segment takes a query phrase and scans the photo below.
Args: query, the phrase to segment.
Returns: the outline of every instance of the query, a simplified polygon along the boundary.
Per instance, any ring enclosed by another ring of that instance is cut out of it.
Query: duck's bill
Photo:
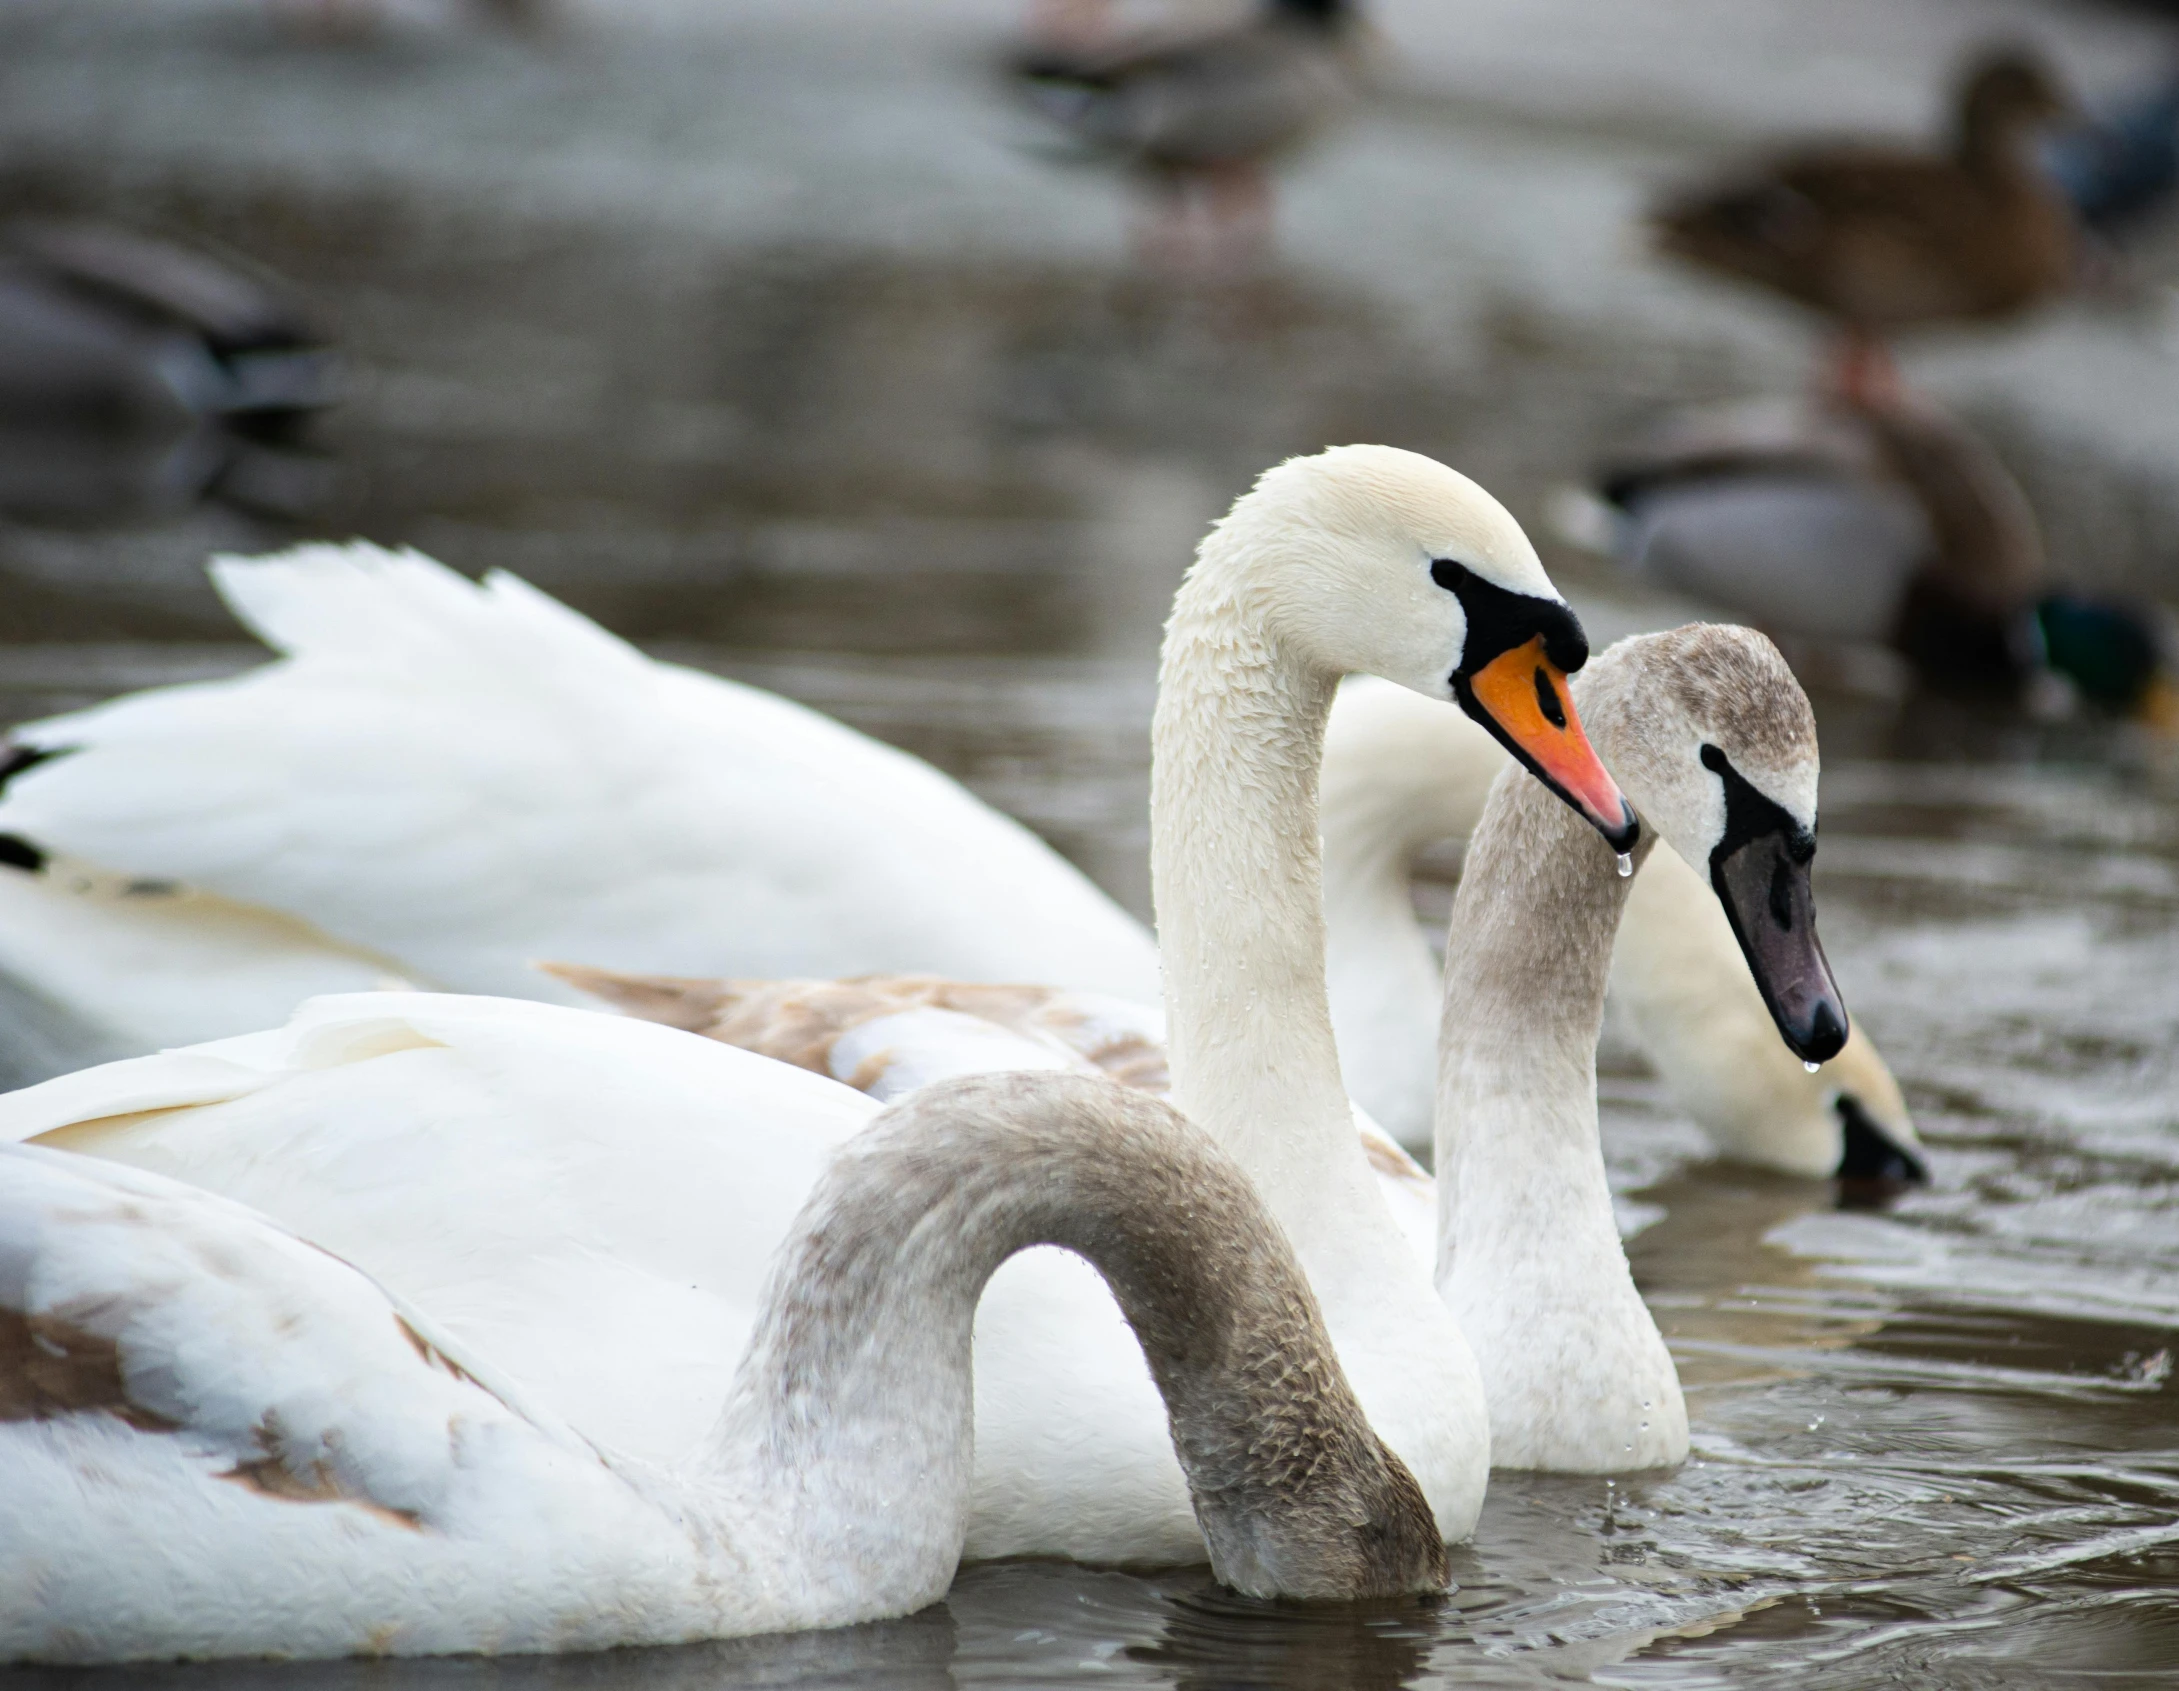
[[[1712,858],[1712,881],[1764,1001],[1786,1045],[1805,1062],[1822,1063],[1837,1055],[1847,1042],[1849,1026],[1842,998],[1816,933],[1811,875],[1813,847],[1805,844],[1797,855],[1781,832],[1763,832]]]
[[[1639,836],[1639,820],[1587,740],[1579,722],[1565,672],[1547,658],[1542,635],[1502,653],[1471,676],[1455,678],[1461,705],[1534,775],[1600,832],[1615,852],[1630,852]]]

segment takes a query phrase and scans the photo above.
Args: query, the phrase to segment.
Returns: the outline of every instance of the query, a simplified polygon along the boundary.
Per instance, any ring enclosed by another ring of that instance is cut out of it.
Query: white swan
[[[1451,926],[1442,1000],[1443,1044],[1436,1121],[1438,1183],[1364,1126],[1383,1197],[1410,1240],[1436,1260],[1438,1283],[1483,1367],[1497,1465],[1599,1473],[1679,1462],[1689,1447],[1684,1403],[1671,1358],[1627,1271],[1598,1140],[1594,1058],[1617,930],[1639,893],[1592,834],[1535,784],[1500,764],[1474,835]],[[1708,887],[1687,872],[1708,908],[1681,912],[1723,925],[1766,1038],[1795,1063],[1834,1056],[1846,1039],[1846,1020],[1815,933],[1808,869],[1813,856],[1817,749],[1808,703],[1773,645],[1747,629],[1700,625],[1615,644],[1573,684],[1590,731],[1650,823],[1713,873]],[[568,969],[562,975],[631,1011],[827,1072],[889,1098],[944,1076],[997,1067],[1095,1069],[1155,1091],[1163,1080],[1154,1038],[1083,994],[914,979],[768,983],[674,982]],[[1650,838],[1637,849],[1654,857],[1671,847]]]
[[[971,1465],[971,1321],[986,1280],[1008,1255],[1043,1242],[1081,1253],[1109,1282],[1156,1376],[1218,1578],[1256,1597],[1357,1598],[1442,1589],[1447,1556],[1419,1488],[1363,1421],[1292,1252],[1233,1161],[1170,1109],[1099,1080],[1010,1074],[929,1087],[871,1124],[838,1154],[788,1231],[725,1407],[699,1451],[669,1467],[614,1458],[493,1383],[489,1367],[355,1270],[236,1204],[162,1177],[34,1147],[0,1151],[0,1661],[532,1651],[656,1643],[833,1625],[909,1613],[944,1594],[962,1549]]]
[[[1323,781],[1327,968],[1343,1071],[1353,1098],[1385,1129],[1410,1148],[1430,1141],[1434,1113],[1441,972],[1412,917],[1408,886],[1415,857],[1431,844],[1470,836],[1506,756],[1474,723],[1373,677],[1353,677],[1343,686],[1328,729]],[[1921,1145],[1895,1079],[1861,1028],[1855,1027],[1844,1050],[1813,1073],[1781,1044],[1714,891],[1668,844],[1660,842],[1647,857],[1632,887],[1613,952],[1611,994],[1639,1046],[1678,1103],[1728,1157],[1806,1177],[1921,1179]]]
[[[0,971],[38,999],[14,1018],[51,1027],[50,1053],[26,1054],[33,1076],[276,1024],[303,998],[405,980],[436,988],[575,1001],[527,966],[545,956],[640,973],[821,978],[907,970],[959,981],[1031,981],[1155,1006],[1158,990],[1152,937],[1053,851],[926,764],[760,690],[658,663],[507,575],[476,585],[425,559],[358,544],[213,565],[213,579],[238,617],[286,657],[232,681],[159,689],[16,731],[22,746],[67,752],[21,766],[1,797]],[[1428,1143],[1435,1081],[1438,974],[1408,905],[1408,864],[1421,845],[1469,832],[1505,753],[1463,713],[1359,676],[1342,688],[1327,730],[1321,807],[1330,995],[1342,1070],[1357,1101],[1404,1144]],[[1861,1035],[1815,1079],[1782,1055],[1707,891],[1663,855],[1643,875],[1622,938],[1617,986],[1641,1043],[1678,1099],[1728,1154],[1798,1173],[1861,1172],[1915,1140],[1895,1085]],[[43,874],[10,869],[52,853]]]
[[[215,561],[212,576],[230,607],[285,660],[224,681],[151,690],[15,732],[22,754],[0,807],[16,865],[52,857],[43,875],[0,874],[0,967],[70,1009],[108,1044],[133,1052],[275,1025],[308,993],[365,989],[393,974],[440,989],[571,1000],[529,966],[537,955],[579,956],[626,968],[783,974],[936,968],[959,979],[1036,977],[1155,1002],[1156,948],[1147,932],[1045,844],[925,763],[765,691],[655,661],[509,575],[478,586],[422,557],[322,545],[261,562]]]
[[[1488,1434],[1474,1362],[1417,1257],[1392,1225],[1353,1132],[1324,1002],[1314,791],[1322,724],[1340,674],[1367,668],[1467,706],[1617,839],[1631,841],[1635,823],[1572,717],[1562,672],[1586,656],[1578,627],[1511,518],[1483,491],[1440,464],[1392,449],[1352,447],[1273,468],[1211,533],[1179,594],[1169,631],[1155,734],[1154,866],[1168,968],[1174,1101],[1237,1155],[1292,1238],[1371,1424],[1413,1471],[1449,1539],[1471,1531],[1488,1469]],[[471,1248],[559,1254],[552,1243],[572,1219],[590,1240],[585,1295],[602,1306],[619,1263],[672,1260],[690,1297],[748,1311],[754,1285],[707,1228],[690,1237],[692,1180],[667,1139],[570,1185],[564,1137],[587,1142],[597,1118],[665,1118],[669,1076],[603,1059],[618,1020],[545,1007],[419,998],[379,1017],[389,1049],[375,1047],[369,996],[308,1011],[250,1059],[267,1072],[245,1097],[192,1103],[202,1048],[63,1078],[0,1102],[0,1129],[20,1138],[62,1127],[71,1146],[146,1162],[253,1203],[443,1317],[555,1331],[556,1311],[471,1296]],[[1202,1547],[1147,1378],[1101,1286],[1066,1260],[1035,1252],[998,1275],[979,1316],[978,1465],[970,1554],[1053,1552],[1095,1560],[1194,1560]],[[733,1141],[751,1238],[768,1247],[808,1184],[808,1139],[778,1113]],[[626,1376],[563,1382],[587,1402],[576,1424],[622,1449],[671,1432],[663,1411]],[[391,1134],[412,1158],[390,1226],[367,1225]]]

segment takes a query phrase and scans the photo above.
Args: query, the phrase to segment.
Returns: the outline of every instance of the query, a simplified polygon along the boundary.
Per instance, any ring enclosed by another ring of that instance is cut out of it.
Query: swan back
[[[449,990],[573,998],[530,966],[538,955],[573,956],[619,968],[780,976],[929,968],[962,979],[1039,979],[1149,1000],[1157,994],[1156,951],[1146,931],[1040,840],[923,762],[764,691],[657,662],[509,575],[474,583],[425,558],[358,544],[218,563],[214,578],[238,615],[282,657],[233,680],[153,690],[16,731],[24,745],[57,753],[14,775],[0,794],[0,828],[48,855],[286,913],[323,935],[334,986],[354,985],[359,965]],[[74,976],[44,956],[67,940],[65,926],[49,938],[0,926],[0,964],[33,981]],[[138,1016],[149,1044],[203,1036],[202,1011],[176,971],[174,1026]],[[124,927],[146,898],[100,906]]]
[[[1051,1067],[1103,1072],[1123,1084],[1162,1096],[1169,1088],[1162,1015],[1152,1007],[1054,987],[956,982],[932,976],[869,976],[837,981],[805,980],[767,981],[628,975],[579,965],[548,964],[547,972],[629,1014],[681,1028],[820,1073],[887,1101],[940,1076],[1010,1068]]]
[[[964,1542],[971,1466],[970,1344],[975,1306],[995,1268],[1019,1250],[1049,1242],[1087,1256],[1112,1285],[1151,1363],[1219,1576],[1257,1597],[1355,1598],[1441,1589],[1447,1560],[1421,1489],[1364,1422],[1292,1252],[1238,1168],[1172,1110],[1099,1079],[1012,1074],[930,1087],[849,1143],[817,1183],[775,1261],[755,1334],[708,1447],[671,1468],[614,1458],[522,1401],[479,1357],[346,1264],[237,1204],[167,1178],[41,1147],[0,1146],[0,1660],[561,1650],[831,1625],[906,1613],[942,1595]]]
[[[437,994],[377,993],[313,1000],[280,1029],[86,1070],[0,1097],[0,1140],[30,1140],[156,1171],[238,1200],[349,1261],[422,1308],[590,1437],[629,1454],[670,1461],[701,1439],[714,1420],[748,1331],[766,1262],[833,1149],[877,1113],[872,1101],[821,1077],[644,1022],[551,1005]]]

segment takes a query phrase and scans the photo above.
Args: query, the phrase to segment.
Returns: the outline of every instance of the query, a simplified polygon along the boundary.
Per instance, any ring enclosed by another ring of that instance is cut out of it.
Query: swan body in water
[[[1436,1130],[1437,1183],[1366,1125],[1362,1135],[1387,1205],[1420,1255],[1435,1258],[1438,1285],[1480,1361],[1490,1408],[1494,1461],[1503,1466],[1603,1473],[1679,1462],[1689,1447],[1684,1401],[1669,1354],[1627,1271],[1600,1150],[1594,1060],[1617,932],[1655,861],[1630,882],[1608,847],[1535,783],[1500,765],[1476,825],[1448,940]],[[1837,1057],[1849,1029],[1815,931],[1811,891],[1818,747],[1808,702],[1772,643],[1747,629],[1696,625],[1616,644],[1573,683],[1590,733],[1656,831],[1634,850],[1706,865],[1707,886],[1686,870],[1738,956],[1767,1038],[1793,1066]],[[1165,1082],[1153,1031],[1086,995],[919,980],[759,983],[641,980],[567,968],[561,974],[635,1013],[828,1072],[885,1097],[980,1067],[1091,1068],[1154,1091]]]
[[[1419,1488],[1362,1419],[1292,1252],[1234,1163],[1168,1107],[1100,1080],[1017,1073],[928,1087],[871,1123],[835,1154],[780,1244],[751,1339],[714,1428],[679,1462],[646,1464],[599,1449],[495,1379],[491,1367],[353,1268],[234,1203],[163,1177],[53,1150],[12,1146],[0,1158],[0,1540],[0,1660],[583,1650],[835,1625],[908,1613],[943,1596],[963,1544],[971,1461],[971,1320],[986,1280],[1015,1251],[1045,1243],[1081,1253],[1104,1276],[1145,1350],[1219,1579],[1258,1598],[1354,1599],[1442,1589],[1446,1554]]]
[[[1579,628],[1518,527],[1483,490],[1412,453],[1344,447],[1270,469],[1206,539],[1179,593],[1165,648],[1153,749],[1153,869],[1166,975],[1173,1101],[1247,1170],[1287,1231],[1369,1421],[1409,1466],[1448,1540],[1472,1531],[1490,1463],[1488,1425],[1472,1354],[1432,1285],[1426,1262],[1403,1243],[1356,1138],[1324,999],[1315,786],[1323,724],[1341,674],[1387,675],[1438,699],[1455,698],[1620,850],[1635,839],[1634,817],[1582,736],[1565,673],[1587,659]],[[608,1055],[638,1024],[576,1011],[430,996],[307,1006],[288,1030],[64,1076],[0,1101],[0,1132],[137,1161],[254,1204],[463,1332],[461,1321],[499,1328],[493,1355],[525,1344],[588,1437],[672,1454],[722,1391],[718,1359],[734,1347],[687,1347],[674,1300],[705,1304],[727,1331],[754,1318],[749,1251],[770,1249],[812,1180],[815,1106],[726,1120],[674,1078],[708,1043],[643,1029],[686,1049],[644,1065]],[[969,1554],[1058,1553],[1092,1561],[1195,1561],[1203,1543],[1164,1432],[1164,1412],[1110,1298],[1086,1270],[1052,1253],[1031,1252],[995,1277],[979,1318],[976,1477]],[[635,1374],[580,1370],[553,1357],[562,1300],[578,1292],[601,1326],[674,1335],[681,1349]],[[691,1157],[725,1159],[748,1223],[726,1231],[690,1213]],[[536,1256],[528,1299],[476,1280],[476,1252]],[[643,1150],[581,1160],[596,1121],[660,1123]],[[224,1091],[238,1043],[254,1076],[241,1096]],[[616,1283],[625,1265],[671,1261],[674,1274]],[[405,1166],[392,1216],[385,1186],[396,1140]]]
[[[1163,1043],[1154,939],[1054,851],[923,762],[764,691],[655,661],[509,575],[474,584],[425,559],[357,544],[212,566],[227,603],[283,660],[230,680],[157,689],[23,729],[1,803],[0,968],[29,998],[12,1019],[55,1029],[25,1078],[279,1024],[303,998],[406,981],[438,989],[583,1002],[531,967],[548,956],[639,974],[767,978],[916,973],[962,982],[1025,982],[1096,995],[1106,1016],[1134,1011]],[[1436,838],[1468,834],[1506,751],[1468,716],[1392,683],[1356,676],[1343,685],[1326,729],[1321,817],[1330,996],[1342,1070],[1355,1099],[1404,1145],[1430,1141],[1440,974],[1415,925],[1406,885],[1411,857]],[[1637,882],[1614,979],[1641,1043],[1689,1112],[1729,1154],[1805,1175],[1852,1171],[1856,1144],[1914,1143],[1895,1084],[1861,1034],[1814,1079],[1782,1055],[1708,891],[1660,853]]]

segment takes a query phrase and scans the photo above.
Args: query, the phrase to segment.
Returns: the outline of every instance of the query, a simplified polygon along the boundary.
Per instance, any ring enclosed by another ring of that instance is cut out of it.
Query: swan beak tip
[[[1790,1046],[1803,1061],[1821,1064],[1838,1055],[1848,1041],[1849,1029],[1843,1007],[1827,995],[1816,998],[1804,1028],[1793,1030],[1789,1037]]]
[[[1471,676],[1454,676],[1454,691],[1467,712],[1498,739],[1526,768],[1595,827],[1615,853],[1630,853],[1640,837],[1640,820],[1585,737],[1563,669],[1548,657],[1543,635],[1500,653]]]

